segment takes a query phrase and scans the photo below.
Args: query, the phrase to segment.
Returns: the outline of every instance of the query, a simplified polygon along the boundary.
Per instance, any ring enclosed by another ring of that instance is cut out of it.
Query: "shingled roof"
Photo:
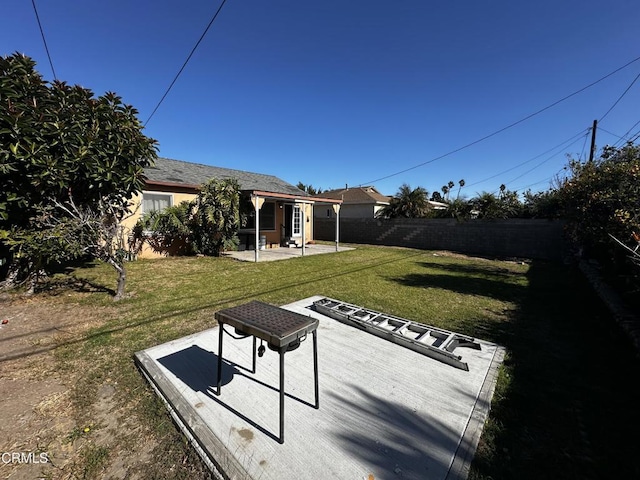
[[[361,187],[338,189],[323,192],[320,194],[314,196],[331,199],[342,199],[344,205],[351,204],[388,204],[390,200],[390,197],[380,194],[373,186],[364,186],[366,187]]]
[[[238,182],[242,191],[258,191],[301,196],[308,196],[307,193],[288,183],[274,176],[263,174],[212,166],[159,157],[153,166],[145,168],[144,173],[147,180],[151,183],[158,183],[192,187],[199,186],[213,178],[220,179],[235,178]]]

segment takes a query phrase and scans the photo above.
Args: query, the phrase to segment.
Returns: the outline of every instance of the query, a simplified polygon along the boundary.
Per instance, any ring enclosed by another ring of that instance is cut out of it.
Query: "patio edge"
[[[250,475],[234,457],[229,455],[225,446],[216,435],[200,421],[200,417],[196,410],[188,403],[184,399],[173,385],[168,382],[152,358],[144,351],[134,353],[136,363],[151,386],[166,405],[169,412],[179,428],[185,435],[214,476],[219,479],[252,479]]]
[[[491,403],[495,390],[500,366],[503,362],[506,351],[504,347],[497,346],[490,365],[470,416],[467,425],[461,438],[445,480],[466,480],[470,472],[471,464],[476,452],[478,444],[491,408]]]

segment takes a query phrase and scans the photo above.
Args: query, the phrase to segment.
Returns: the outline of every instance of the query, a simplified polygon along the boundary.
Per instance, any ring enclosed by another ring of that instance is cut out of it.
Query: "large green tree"
[[[99,256],[95,246],[104,244],[105,238],[97,238],[100,223],[113,232],[128,210],[130,198],[144,185],[143,171],[156,157],[156,142],[144,135],[135,109],[110,92],[96,98],[90,89],[57,81],[47,83],[35,69],[35,62],[27,56],[14,54],[0,58],[0,197],[0,255],[4,264],[1,280],[10,274],[12,281],[45,270],[53,262],[68,259],[81,252]],[[81,229],[94,237],[66,235],[66,226],[71,230]],[[70,243],[75,239],[85,239],[91,246]]]

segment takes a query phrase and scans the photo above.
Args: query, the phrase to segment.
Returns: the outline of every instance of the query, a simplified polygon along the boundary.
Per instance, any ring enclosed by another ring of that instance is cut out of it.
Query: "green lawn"
[[[144,471],[151,478],[186,478],[202,469],[170,421],[162,406],[135,368],[132,358],[133,352],[213,326],[215,310],[255,299],[280,305],[314,295],[323,295],[471,335],[506,346],[508,354],[501,370],[491,413],[469,476],[474,479],[549,478],[640,478],[640,469],[634,457],[639,445],[635,430],[640,421],[639,362],[583,279],[572,268],[540,262],[518,263],[443,255],[421,250],[359,246],[353,251],[258,264],[211,258],[176,258],[128,263],[128,298],[112,306],[108,290],[115,288],[115,275],[107,265],[78,269],[72,274],[83,281],[82,292],[67,295],[65,302],[75,302],[86,308],[106,311],[103,325],[86,333],[81,340],[55,350],[59,368],[73,372],[77,380],[73,398],[78,422],[89,421],[96,391],[106,378],[118,380],[121,408],[141,420],[161,447],[157,449],[158,463]],[[137,442],[134,434],[121,442]]]

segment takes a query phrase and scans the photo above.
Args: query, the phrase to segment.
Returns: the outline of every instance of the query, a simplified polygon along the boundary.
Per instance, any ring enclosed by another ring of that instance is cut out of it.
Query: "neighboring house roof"
[[[388,205],[391,197],[380,194],[373,186],[371,186],[348,188],[325,191],[317,195],[312,196],[312,198],[319,198],[343,200],[343,205],[354,204],[367,204]]]
[[[447,208],[449,204],[445,203],[436,201],[428,200],[428,201],[432,206],[435,210],[443,210]]]
[[[297,197],[309,195],[307,193],[288,183],[274,176],[263,174],[206,165],[159,157],[153,166],[145,168],[144,172],[148,185],[182,186],[193,188],[197,188],[212,178],[221,179],[235,178],[238,182],[242,191],[258,191],[292,195]]]

